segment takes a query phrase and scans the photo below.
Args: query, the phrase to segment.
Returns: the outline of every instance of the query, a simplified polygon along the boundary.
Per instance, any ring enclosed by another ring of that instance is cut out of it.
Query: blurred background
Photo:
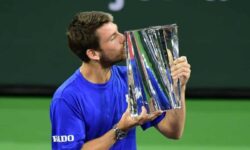
[[[187,122],[183,138],[177,141],[167,140],[153,129],[143,133],[138,127],[138,150],[155,149],[219,149],[250,149],[250,131],[246,128],[250,126],[250,58],[250,28],[250,1],[244,0],[127,0],[79,0],[69,1],[49,0],[37,1],[27,0],[23,1],[13,0],[0,0],[0,100],[0,149],[50,149],[50,135],[49,106],[52,95],[56,88],[78,68],[81,63],[69,50],[66,39],[66,29],[73,16],[78,12],[96,10],[106,11],[113,14],[115,21],[118,25],[120,32],[151,26],[177,23],[178,27],[180,54],[188,57],[189,62],[192,66],[192,72],[187,91]]]

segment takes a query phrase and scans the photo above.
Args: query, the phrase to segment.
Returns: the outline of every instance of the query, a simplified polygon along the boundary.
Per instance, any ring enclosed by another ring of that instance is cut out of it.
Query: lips
[[[123,51],[125,51],[125,45],[124,43],[121,49]]]

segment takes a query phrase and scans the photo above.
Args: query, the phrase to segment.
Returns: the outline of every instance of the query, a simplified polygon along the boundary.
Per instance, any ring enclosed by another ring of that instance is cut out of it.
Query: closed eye
[[[110,39],[111,41],[115,39],[117,37],[117,33],[114,33],[111,37]]]

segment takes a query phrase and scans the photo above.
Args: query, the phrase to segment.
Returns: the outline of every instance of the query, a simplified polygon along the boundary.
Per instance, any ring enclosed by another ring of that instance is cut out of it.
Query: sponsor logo
[[[54,142],[73,142],[74,140],[74,135],[60,135],[62,136],[54,135],[56,136],[52,136],[53,143]]]
[[[122,10],[124,6],[124,1],[126,0],[114,0],[116,1],[110,2],[108,6],[111,11],[118,11]]]

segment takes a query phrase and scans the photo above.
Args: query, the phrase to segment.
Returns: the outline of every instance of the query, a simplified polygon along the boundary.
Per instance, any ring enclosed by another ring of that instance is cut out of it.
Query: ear
[[[91,59],[89,60],[100,60],[100,52],[93,49],[88,49],[86,52],[87,56]]]

